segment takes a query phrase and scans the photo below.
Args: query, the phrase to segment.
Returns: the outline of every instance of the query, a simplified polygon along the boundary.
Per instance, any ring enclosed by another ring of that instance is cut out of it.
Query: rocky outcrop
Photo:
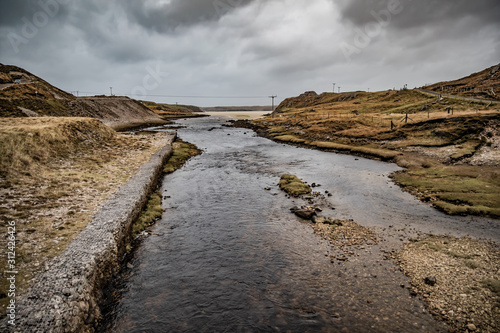
[[[166,138],[165,147],[155,153],[146,164],[142,166],[134,177],[126,184],[99,210],[85,230],[73,241],[63,253],[49,264],[47,270],[39,276],[32,285],[16,302],[15,326],[10,325],[7,318],[1,322],[1,332],[91,332],[100,319],[101,315],[98,303],[102,296],[102,288],[119,268],[119,262],[125,250],[125,246],[130,239],[131,225],[140,213],[150,194],[156,188],[163,165],[171,153],[171,144],[175,137],[174,133]]]

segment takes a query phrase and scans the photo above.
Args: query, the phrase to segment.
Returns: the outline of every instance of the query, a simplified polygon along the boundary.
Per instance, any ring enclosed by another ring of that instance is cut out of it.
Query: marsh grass
[[[162,204],[161,192],[157,191],[151,194],[145,208],[144,208],[139,217],[134,223],[132,232],[134,237],[139,234],[145,230],[161,217],[164,210],[162,209],[161,202]]]
[[[169,174],[175,171],[181,167],[191,158],[200,154],[201,154],[201,150],[200,150],[194,145],[177,138],[173,144],[173,150],[171,156],[167,162],[163,170],[165,174]]]
[[[437,208],[451,215],[460,215],[469,214],[482,215],[494,217],[500,217],[500,176],[500,169],[493,167],[479,167],[462,165],[450,166],[442,166],[426,168],[418,167],[409,169],[404,172],[397,173],[392,175],[393,179],[399,184],[421,198],[427,197],[433,204]]]
[[[293,197],[298,197],[301,195],[308,194],[312,192],[311,187],[303,182],[298,177],[294,175],[285,174],[282,175],[278,185],[284,191],[288,194]]]

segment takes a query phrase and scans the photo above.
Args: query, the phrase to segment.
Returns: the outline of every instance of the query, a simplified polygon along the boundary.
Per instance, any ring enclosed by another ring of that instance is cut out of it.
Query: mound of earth
[[[126,97],[111,96],[111,97],[102,96],[78,98],[52,85],[40,78],[19,67],[0,64],[0,117],[37,117],[41,116],[62,117],[86,117],[97,118],[107,125],[118,130],[126,128],[148,124],[161,124],[166,122],[140,102]]]

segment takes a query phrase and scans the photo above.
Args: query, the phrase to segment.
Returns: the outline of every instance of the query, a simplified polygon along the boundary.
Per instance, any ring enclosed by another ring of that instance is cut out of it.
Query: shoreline
[[[477,210],[475,207],[460,209],[461,204],[459,199],[453,199],[441,201],[442,199],[426,190],[418,186],[413,186],[409,179],[413,176],[410,172],[417,170],[427,170],[438,169],[442,167],[454,168],[455,164],[442,163],[437,159],[432,156],[427,156],[416,151],[408,151],[404,150],[380,148],[375,143],[373,147],[368,147],[356,145],[323,141],[305,136],[287,135],[276,135],[276,133],[270,133],[271,129],[266,125],[263,117],[257,125],[254,121],[238,119],[229,121],[233,127],[247,128],[252,130],[258,135],[278,143],[287,144],[303,148],[357,156],[396,164],[404,169],[404,170],[391,174],[391,178],[402,190],[410,193],[423,202],[429,203],[436,209],[448,215],[475,216],[498,219],[500,219],[500,207],[493,208],[492,210],[485,212],[480,206]],[[482,167],[486,170],[490,170],[495,174],[495,168],[500,164],[498,160],[491,166],[458,165],[464,168],[477,169]],[[455,206],[451,206],[454,201],[459,203]],[[473,173],[480,173],[478,170]]]
[[[117,193],[102,206],[89,224],[66,249],[62,254],[51,260],[46,271],[36,277],[35,281],[16,301],[16,325],[12,331],[19,332],[30,330],[61,332],[90,331],[100,319],[100,309],[99,304],[102,297],[102,288],[119,268],[120,261],[131,233],[131,225],[138,216],[151,193],[157,185],[164,164],[172,152],[172,143],[176,135],[171,135],[166,139],[164,147],[155,152],[146,164],[142,165],[136,173],[125,185],[121,186]],[[2,328],[9,328],[8,317],[1,321]]]

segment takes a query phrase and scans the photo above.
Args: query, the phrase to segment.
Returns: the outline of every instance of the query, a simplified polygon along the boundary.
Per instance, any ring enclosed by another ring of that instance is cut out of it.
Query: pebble
[[[477,327],[473,324],[471,323],[467,325],[466,328],[470,331],[476,331],[477,329]]]

